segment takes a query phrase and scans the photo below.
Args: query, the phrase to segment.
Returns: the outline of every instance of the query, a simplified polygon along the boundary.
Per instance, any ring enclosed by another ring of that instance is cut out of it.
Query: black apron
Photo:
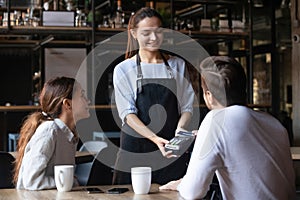
[[[115,167],[113,184],[130,184],[131,182],[130,171],[131,167],[142,166],[148,166],[152,167],[152,183],[164,184],[172,180],[179,179],[185,174],[190,155],[187,153],[178,158],[170,158],[170,159],[163,157],[156,144],[134,131],[125,121],[121,131],[120,146]],[[162,56],[165,65],[170,74],[171,78],[144,79],[142,73],[139,54],[137,54],[137,93],[136,106],[138,110],[137,116],[146,126],[160,137],[169,140],[175,136],[175,132],[180,115],[178,110],[177,91],[176,81],[173,77],[171,69],[166,59]]]

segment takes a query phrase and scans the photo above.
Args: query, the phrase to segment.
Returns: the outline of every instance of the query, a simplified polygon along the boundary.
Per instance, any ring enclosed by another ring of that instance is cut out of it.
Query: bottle
[[[16,20],[15,24],[16,26],[20,26],[24,25],[24,24],[21,11],[15,11],[16,18],[15,16]]]
[[[152,1],[150,1],[149,6],[150,8],[154,9],[154,2]]]
[[[3,15],[2,26],[8,26],[8,12],[4,12]]]
[[[82,10],[77,9],[76,13],[77,13],[75,20],[75,26],[77,27],[81,27],[86,26],[86,18],[85,13],[82,12]]]
[[[213,17],[211,20],[211,29],[215,31],[217,31],[219,28],[219,21],[218,17]]]
[[[122,10],[121,4],[121,0],[118,0],[117,3],[117,8],[115,18],[114,20],[115,28],[122,28],[124,24],[124,12]]]

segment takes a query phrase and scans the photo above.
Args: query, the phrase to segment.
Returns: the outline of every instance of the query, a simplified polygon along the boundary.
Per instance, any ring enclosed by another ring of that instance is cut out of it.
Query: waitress
[[[180,58],[162,53],[159,49],[163,41],[162,17],[158,12],[153,9],[145,7],[136,12],[129,20],[128,29],[128,42],[126,54],[126,59],[115,67],[113,79],[115,91],[116,103],[119,115],[123,122],[122,126],[120,146],[115,166],[114,179],[114,184],[127,184],[131,183],[130,171],[131,167],[142,166],[150,166],[152,169],[152,183],[164,184],[171,180],[182,177],[185,173],[189,158],[188,154],[177,156],[165,151],[164,147],[175,135],[178,131],[186,129],[191,118],[193,109],[194,93],[193,89],[189,81],[188,75],[184,60]]]

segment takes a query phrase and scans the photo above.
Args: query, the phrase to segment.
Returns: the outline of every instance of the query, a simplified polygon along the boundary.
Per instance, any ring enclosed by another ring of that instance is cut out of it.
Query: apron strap
[[[142,79],[143,77],[142,71],[141,68],[141,63],[140,65],[141,61],[139,54],[140,53],[137,53],[136,58],[137,72],[137,77],[138,79]]]
[[[143,76],[141,68],[141,60],[138,52],[137,51],[136,57],[137,73],[137,87],[138,93],[141,93],[142,91],[142,82]],[[171,78],[172,79],[174,78],[171,68],[169,65],[168,61],[167,60],[160,51],[160,54],[168,71]]]
[[[143,76],[141,68],[141,60],[138,52],[137,51],[136,57],[137,73],[137,91],[138,95],[140,93],[142,93],[142,84]]]
[[[171,68],[169,65],[169,64],[164,56],[160,50],[160,54],[168,71],[171,78],[174,78]]]
[[[141,60],[138,52],[136,55],[137,74],[137,79],[142,79],[143,77],[142,71],[141,68]],[[160,54],[168,71],[172,79],[173,78],[174,78],[171,68],[169,65],[169,64],[164,55],[160,52]]]

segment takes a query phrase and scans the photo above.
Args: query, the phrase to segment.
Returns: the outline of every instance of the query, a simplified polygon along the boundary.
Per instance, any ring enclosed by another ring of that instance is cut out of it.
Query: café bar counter
[[[152,184],[149,194],[145,195],[138,195],[134,193],[130,185],[108,186],[96,186],[105,192],[103,193],[94,193],[90,194],[84,189],[87,187],[80,187],[74,188],[69,192],[59,192],[55,189],[48,190],[34,191],[23,190],[11,189],[0,189],[0,199],[3,200],[51,200],[55,199],[72,200],[76,200],[89,199],[94,200],[98,199],[105,200],[148,200],[171,200],[182,199],[177,191],[164,191],[166,190],[161,191],[157,188],[160,186],[156,184]],[[126,192],[121,194],[110,194],[104,193],[109,189],[114,187],[125,187],[130,190]]]

